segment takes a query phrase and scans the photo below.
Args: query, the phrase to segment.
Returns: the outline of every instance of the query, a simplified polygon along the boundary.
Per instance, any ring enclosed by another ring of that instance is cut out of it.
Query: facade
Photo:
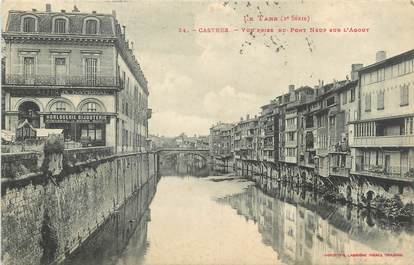
[[[414,49],[405,53],[386,59],[382,57],[380,52],[377,57],[378,61],[374,64],[367,66],[359,70],[359,77],[361,81],[358,85],[360,98],[358,109],[360,119],[352,122],[349,133],[351,137],[350,142],[352,153],[355,158],[352,168],[353,173],[379,176],[386,178],[404,179],[414,177],[414,89]]]
[[[6,64],[2,87],[4,91],[4,126],[6,130],[14,131],[18,125],[26,120],[36,128],[63,129],[65,141],[69,143],[80,143],[84,146],[113,146],[118,153],[145,149],[148,135],[148,120],[151,116],[151,111],[148,107],[148,87],[147,82],[133,53],[133,44],[128,42],[125,35],[125,27],[121,27],[115,14],[82,13],[76,9],[71,12],[53,12],[50,5],[46,5],[46,11],[10,11],[3,36],[5,44]]]
[[[335,191],[330,196],[353,203],[370,207],[386,199],[394,200],[396,194],[404,202],[412,203],[414,199],[414,190],[412,186],[414,179],[414,96],[414,49],[387,59],[384,52],[378,52],[376,63],[363,67],[363,64],[352,64],[350,73],[343,81],[336,81],[326,84],[321,80],[316,87],[303,86],[295,89],[294,85],[290,85],[287,93],[280,95],[263,106],[259,117],[241,119],[230,130],[230,153],[234,162],[235,173],[250,177],[259,183],[261,187],[271,190],[278,186],[278,182],[290,182],[327,191],[326,186]],[[220,139],[225,139],[223,134]]]

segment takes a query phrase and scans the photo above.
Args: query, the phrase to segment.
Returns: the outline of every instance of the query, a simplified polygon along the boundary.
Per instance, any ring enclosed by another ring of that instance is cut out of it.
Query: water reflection
[[[118,217],[107,222],[100,233],[93,236],[88,242],[71,260],[72,264],[132,265],[149,264],[409,264],[413,260],[414,246],[414,236],[405,226],[387,223],[368,211],[350,207],[326,203],[313,193],[306,193],[291,187],[278,187],[270,197],[249,181],[232,177],[215,177],[199,178],[188,176],[182,177],[164,177],[159,181],[156,194],[148,210],[148,206],[155,191],[155,184],[146,187],[119,212]],[[328,254],[372,254],[374,253],[401,253],[403,257],[329,257]]]
[[[289,264],[353,264],[361,262],[371,264],[408,264],[413,260],[414,246],[414,238],[412,233],[398,223],[389,223],[384,220],[377,218],[373,212],[352,207],[330,204],[318,199],[316,193],[308,193],[288,187],[279,187],[278,191],[273,194],[274,198],[270,197],[254,186],[249,186],[244,193],[223,197],[217,201],[229,205],[236,210],[238,214],[249,220],[257,222],[259,232],[262,236],[264,244],[272,247],[279,255],[283,261]],[[402,257],[385,257],[384,253],[402,254]],[[365,257],[348,257],[359,254],[369,255]],[[347,257],[332,257],[332,254],[339,255],[343,254]]]
[[[130,257],[137,261],[133,264],[140,264],[140,260],[144,257],[147,245],[147,225],[150,218],[150,212],[149,207],[156,190],[156,179],[152,178],[131,197],[127,201],[124,205],[105,222],[100,229],[90,236],[86,242],[77,250],[66,258],[64,264],[69,265],[112,265],[117,263],[120,255],[125,252],[125,248],[129,245],[134,246],[134,253],[130,253]]]

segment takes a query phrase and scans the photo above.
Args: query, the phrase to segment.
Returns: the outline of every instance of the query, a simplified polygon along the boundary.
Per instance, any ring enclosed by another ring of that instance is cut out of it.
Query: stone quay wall
[[[150,181],[158,181],[156,155],[148,152],[117,154],[76,163],[55,154],[48,154],[54,158],[47,160],[59,165],[63,162],[63,168],[59,174],[50,174],[51,171],[42,171],[47,173],[30,174],[17,178],[8,178],[2,174],[2,187],[1,200],[2,214],[1,218],[2,256],[2,264],[11,265],[24,264],[31,265],[60,263],[80,246],[106,222],[122,206],[136,193]]]
[[[374,209],[389,218],[393,218],[411,220],[414,216],[414,182],[410,181],[378,178],[369,176],[357,175],[350,175],[350,177],[343,177],[337,176],[323,177],[317,174],[313,168],[303,167],[291,164],[242,160],[235,160],[233,169],[235,174],[248,178],[256,182],[260,186],[266,190],[272,190],[276,189],[282,185],[291,185],[304,188],[308,190],[312,190],[319,193],[328,201],[336,201],[353,204],[362,207]]]

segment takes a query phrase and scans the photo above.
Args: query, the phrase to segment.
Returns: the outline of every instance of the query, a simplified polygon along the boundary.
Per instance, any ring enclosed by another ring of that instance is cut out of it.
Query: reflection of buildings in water
[[[402,227],[396,231],[391,231],[389,227],[380,225],[380,219],[376,219],[373,213],[353,207],[334,205],[321,200],[317,200],[317,194],[296,192],[289,188],[281,187],[280,192],[275,195],[278,199],[268,196],[254,186],[250,186],[245,192],[219,199],[220,202],[228,204],[247,219],[257,222],[259,231],[262,235],[263,243],[272,247],[278,254],[280,259],[289,264],[329,264],[333,262],[341,264],[351,264],[365,258],[339,258],[327,257],[326,254],[335,253],[349,254],[356,253],[400,253],[404,250],[404,258],[410,260],[413,250],[414,237],[406,232]],[[377,258],[377,264],[390,262],[390,258]]]
[[[150,212],[149,205],[156,191],[156,179],[152,178],[133,196],[127,199],[124,205],[119,208],[117,212],[108,219],[97,231],[92,234],[88,240],[73,253],[66,258],[63,264],[68,265],[86,264],[91,265],[115,265],[118,259],[125,261],[128,259],[133,259],[132,262],[125,262],[125,264],[140,264],[143,258],[148,247],[147,238],[147,226],[150,219]],[[127,245],[129,249],[125,249]]]

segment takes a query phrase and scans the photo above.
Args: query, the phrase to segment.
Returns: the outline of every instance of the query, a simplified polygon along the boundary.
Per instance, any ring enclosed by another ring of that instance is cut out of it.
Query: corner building
[[[3,81],[4,101],[4,129],[14,131],[17,126],[26,119],[36,128],[64,128],[64,137],[66,142],[83,143],[83,146],[111,146],[118,152],[127,152],[145,149],[148,132],[148,120],[151,116],[151,111],[148,107],[148,86],[139,64],[133,53],[133,43],[129,44],[125,35],[125,27],[121,27],[116,18],[116,14],[83,13],[75,8],[72,12],[52,12],[51,6],[47,4],[46,11],[9,11],[7,22],[3,36],[5,44],[5,73]]]

